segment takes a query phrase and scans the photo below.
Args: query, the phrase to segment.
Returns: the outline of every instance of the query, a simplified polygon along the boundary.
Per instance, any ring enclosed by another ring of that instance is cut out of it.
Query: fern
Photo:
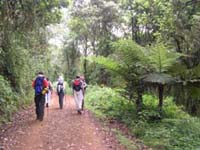
[[[91,62],[94,62],[101,65],[105,67],[106,69],[111,70],[115,72],[118,72],[120,67],[120,64],[114,60],[110,58],[101,56],[96,57],[94,56],[90,56],[92,57],[87,57],[86,59]]]
[[[111,54],[108,58],[102,56],[94,57],[88,57],[87,60],[97,63],[105,67],[107,69],[116,72],[121,75],[125,78],[127,78],[127,76],[131,76],[134,78],[139,78],[138,74],[142,74],[147,62],[147,57],[145,57],[145,52],[144,54],[145,49],[137,44],[131,40],[120,40],[116,42],[113,42],[111,45],[115,52],[112,56]]]
[[[173,51],[166,49],[168,48],[163,45],[165,44],[160,43],[154,46],[154,47],[150,49],[150,52],[149,61],[152,67],[156,72],[160,73],[167,72],[170,67],[174,64],[181,55],[180,54]]]
[[[128,64],[132,64],[136,62],[145,62],[146,59],[145,54],[145,49],[134,42],[135,41],[129,40],[120,40],[116,42],[113,42],[112,45],[113,49],[115,49],[115,52],[119,59],[117,59],[121,62],[126,62]]]

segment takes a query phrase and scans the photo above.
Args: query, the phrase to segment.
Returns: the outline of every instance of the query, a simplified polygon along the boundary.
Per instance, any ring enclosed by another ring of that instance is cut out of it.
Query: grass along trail
[[[90,114],[86,109],[81,115],[77,114],[73,97],[69,96],[66,96],[66,100],[63,109],[59,109],[58,98],[55,92],[52,97],[52,100],[49,108],[45,108],[45,114],[43,122],[35,120],[35,107],[31,107],[27,109],[22,112],[15,114],[15,120],[0,130],[0,150],[112,150],[123,150],[124,148],[118,142],[112,133],[107,133],[101,125]]]

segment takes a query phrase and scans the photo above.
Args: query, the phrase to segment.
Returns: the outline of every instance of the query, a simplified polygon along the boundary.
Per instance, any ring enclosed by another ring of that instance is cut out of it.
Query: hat
[[[59,82],[63,82],[64,80],[65,79],[61,76],[59,76],[58,81]]]

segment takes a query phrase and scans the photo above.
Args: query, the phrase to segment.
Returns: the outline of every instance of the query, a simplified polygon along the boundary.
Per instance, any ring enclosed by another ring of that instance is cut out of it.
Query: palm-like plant
[[[94,61],[97,63],[104,66],[105,68],[114,72],[121,76],[127,83],[126,88],[129,95],[130,100],[131,99],[133,98],[134,88],[136,89],[137,93],[136,105],[138,106],[136,110],[140,111],[142,106],[142,88],[140,80],[141,74],[143,74],[145,69],[145,63],[147,60],[145,56],[144,49],[144,48],[135,43],[131,40],[120,40],[111,44],[114,50],[114,54],[106,58],[106,57],[91,57],[88,59]]]
[[[149,65],[151,69],[151,73],[149,73],[145,75],[143,80],[146,82],[153,84],[156,84],[158,88],[159,100],[159,105],[158,105],[160,112],[162,112],[163,98],[164,85],[167,84],[172,83],[170,82],[174,81],[173,77],[170,75],[168,71],[170,67],[172,67],[181,55],[180,54],[168,49],[164,44],[160,43],[150,48],[149,58],[148,56],[149,61]]]

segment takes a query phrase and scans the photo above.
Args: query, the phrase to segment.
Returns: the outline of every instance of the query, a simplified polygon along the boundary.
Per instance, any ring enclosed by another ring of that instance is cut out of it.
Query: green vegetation
[[[164,100],[163,113],[164,115],[162,120],[158,120],[159,114],[157,110],[158,101],[156,97],[149,95],[144,95],[143,97],[144,107],[142,112],[140,112],[139,116],[135,115],[136,108],[134,104],[120,95],[117,91],[110,88],[104,87],[93,86],[88,88],[86,99],[86,104],[89,109],[93,111],[96,115],[102,119],[114,119],[119,121],[125,123],[132,133],[142,140],[147,145],[155,149],[164,149],[162,150],[170,149],[168,150],[175,149],[180,150],[184,149],[193,150],[198,149],[200,145],[200,135],[199,131],[200,123],[200,119],[198,118],[192,117],[183,111],[181,107],[176,106],[171,97],[166,97]],[[121,141],[123,139],[120,135]]]
[[[0,121],[6,121],[11,115],[16,110],[21,106],[30,102],[33,98],[33,92],[31,83],[37,72],[42,70],[52,81],[56,80],[58,75],[62,74],[67,83],[67,93],[71,93],[71,89],[70,85],[72,80],[77,75],[84,75],[87,83],[95,86],[89,86],[87,92],[88,108],[95,112],[99,117],[113,119],[123,122],[129,126],[130,130],[147,144],[159,149],[198,149],[199,135],[197,130],[199,126],[199,119],[194,117],[200,117],[200,27],[200,1],[196,0],[99,0],[44,0],[40,1],[36,0],[0,0],[0,83],[0,113],[1,117]]]
[[[0,104],[1,108],[0,109],[0,114],[2,117],[0,118],[0,122],[5,121],[7,121],[4,119],[10,119],[12,112],[16,110],[17,109],[17,105],[19,105],[15,102],[20,98],[18,97],[17,96],[15,92],[14,94],[11,88],[9,83],[1,76],[0,77]]]
[[[115,132],[117,135],[118,140],[119,138],[119,142],[125,146],[126,146],[126,150],[138,150],[139,149],[134,142],[129,139],[126,137],[121,133],[119,132],[121,131],[116,130],[112,131]]]
[[[32,81],[36,75],[38,71],[43,71],[48,77],[53,78],[55,75],[55,71],[48,68],[53,68],[54,64],[50,64],[51,57],[51,50],[50,52],[47,36],[47,26],[55,23],[59,22],[61,17],[59,7],[64,4],[63,0],[61,5],[61,1],[57,0],[49,2],[45,0],[43,1],[18,0],[14,1],[1,0],[0,3],[0,78],[1,82],[0,99],[0,123],[10,119],[11,114],[16,110],[25,104],[33,102],[33,90],[31,86]]]

